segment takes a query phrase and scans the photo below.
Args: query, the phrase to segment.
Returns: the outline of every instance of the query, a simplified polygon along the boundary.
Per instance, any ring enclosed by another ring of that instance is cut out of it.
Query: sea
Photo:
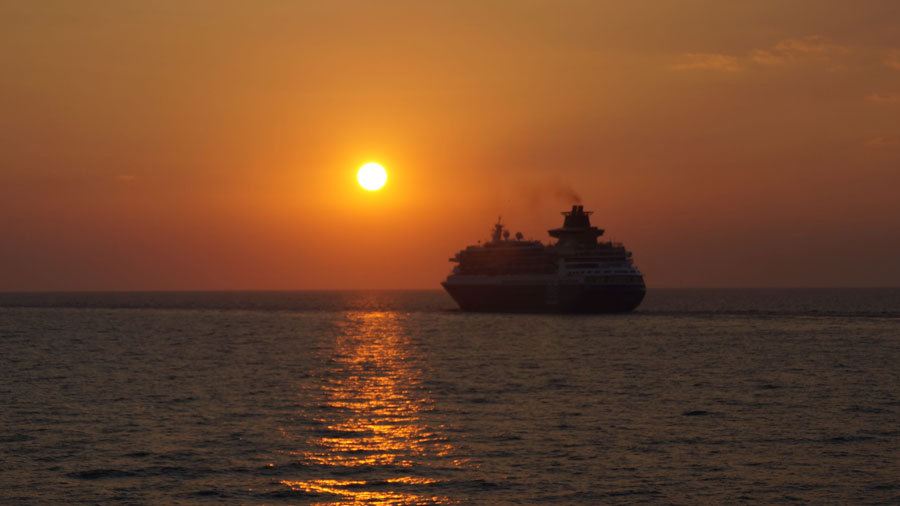
[[[444,292],[434,291],[44,293],[0,293],[0,505],[175,504],[319,505],[542,504],[900,504],[900,289],[846,289],[652,290],[635,313],[608,315],[477,314],[461,312]]]

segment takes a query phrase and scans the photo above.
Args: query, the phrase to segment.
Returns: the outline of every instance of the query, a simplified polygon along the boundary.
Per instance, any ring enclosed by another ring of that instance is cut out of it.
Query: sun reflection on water
[[[440,479],[419,474],[434,474],[436,470],[464,464],[450,458],[451,447],[442,435],[427,426],[421,416],[431,408],[432,403],[422,385],[422,356],[406,335],[397,314],[392,312],[349,312],[343,324],[343,333],[336,341],[328,361],[328,367],[316,388],[326,416],[313,420],[320,428],[310,439],[312,451],[298,452],[297,457],[305,463],[321,466],[331,476],[326,478],[280,481],[293,490],[334,496],[328,500],[315,504],[343,505],[362,504],[395,505],[441,504],[454,502],[448,498],[428,494],[429,487],[440,483]],[[339,479],[332,476],[352,473],[354,479]]]

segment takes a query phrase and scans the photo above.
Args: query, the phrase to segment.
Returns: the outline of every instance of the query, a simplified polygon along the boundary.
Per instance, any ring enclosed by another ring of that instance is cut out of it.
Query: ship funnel
[[[564,223],[564,227],[573,228],[591,228],[589,216],[592,213],[583,211],[583,205],[573,205],[571,211],[562,213],[565,217]]]
[[[591,211],[585,212],[582,205],[573,205],[571,211],[560,213],[565,216],[564,220],[563,227],[550,230],[549,233],[552,237],[559,239],[557,246],[566,248],[570,246],[587,246],[596,245],[597,238],[603,234],[603,230],[591,225],[590,220]]]

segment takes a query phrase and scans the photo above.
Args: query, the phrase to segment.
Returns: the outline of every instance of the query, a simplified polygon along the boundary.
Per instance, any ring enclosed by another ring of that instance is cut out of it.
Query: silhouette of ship
[[[642,274],[633,264],[632,254],[620,243],[598,241],[605,231],[590,224],[590,212],[585,212],[582,205],[574,205],[570,211],[561,213],[565,216],[563,227],[547,231],[558,242],[547,246],[538,241],[524,241],[521,232],[512,239],[499,221],[494,227],[490,242],[469,246],[448,260],[458,263],[442,285],[463,310],[486,312],[553,312],[594,313],[627,312],[637,307],[645,296],[646,289]]]

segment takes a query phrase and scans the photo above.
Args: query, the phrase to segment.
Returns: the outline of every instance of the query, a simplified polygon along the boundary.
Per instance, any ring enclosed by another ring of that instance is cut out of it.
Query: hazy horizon
[[[165,289],[143,290],[138,289],[112,290],[27,290],[20,291],[10,290],[0,290],[0,294],[56,294],[127,293],[224,293],[230,292],[241,293],[263,293],[344,292],[445,292],[439,285],[437,287],[379,288],[326,288],[268,289],[264,288],[218,289],[211,290],[197,289]],[[667,286],[659,287],[647,286],[648,292],[657,290],[670,291],[734,291],[777,290],[781,291],[800,290],[898,290],[900,286],[886,286],[756,286],[734,287],[683,287]]]

